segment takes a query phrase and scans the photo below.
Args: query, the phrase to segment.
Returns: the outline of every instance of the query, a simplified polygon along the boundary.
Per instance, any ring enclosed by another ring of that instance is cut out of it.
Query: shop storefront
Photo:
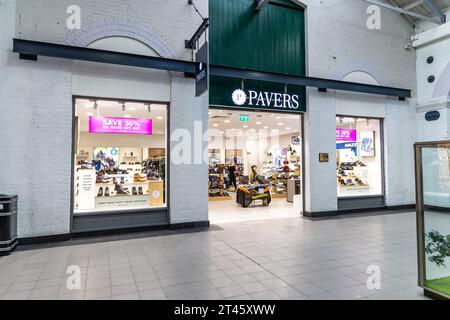
[[[379,208],[384,207],[384,173],[383,169],[384,165],[383,157],[384,149],[382,133],[382,119],[366,118],[360,117],[336,116],[336,152],[338,209],[342,210],[351,209],[364,209],[372,207]]]
[[[9,188],[2,193],[18,194],[24,214],[19,217],[19,237],[23,238],[145,228],[208,227],[211,216],[207,210],[217,198],[231,196],[230,204],[235,206],[234,191],[252,181],[268,185],[271,199],[287,204],[276,212],[292,210],[297,218],[303,212],[306,217],[334,215],[346,210],[375,209],[413,204],[407,181],[412,161],[407,157],[413,135],[397,124],[411,119],[407,98],[411,97],[410,85],[384,79],[378,73],[379,81],[369,81],[363,76],[348,78],[352,71],[367,74],[386,69],[383,59],[374,61],[375,66],[356,64],[359,54],[342,64],[342,58],[351,46],[333,53],[317,43],[327,43],[330,32],[317,34],[317,21],[329,20],[315,5],[307,6],[300,1],[274,0],[257,9],[254,0],[198,1],[198,9],[209,18],[209,28],[202,29],[198,37],[192,37],[205,22],[190,5],[173,6],[170,16],[178,23],[175,29],[167,28],[167,21],[160,22],[151,7],[167,8],[165,1],[155,0],[152,6],[136,5],[150,18],[141,23],[119,21],[92,9],[92,20],[80,30],[68,31],[63,25],[54,30],[40,22],[45,18],[41,10],[18,26],[12,22],[8,25],[9,39],[1,42],[2,47],[17,54],[7,72],[11,80],[0,98],[8,105],[14,104],[13,115],[22,122],[36,125],[25,130],[6,122],[2,127],[5,136],[13,135],[19,146],[45,167],[42,172],[34,170],[12,146],[5,149],[11,173],[2,170],[1,178]],[[197,95],[195,73],[205,62],[192,59],[207,40],[209,48],[209,90]],[[236,187],[229,174],[231,165],[236,167]],[[179,152],[182,143],[192,146],[191,152]],[[195,49],[185,47],[188,39],[195,39]],[[24,173],[24,180],[19,182],[15,178],[17,170]],[[401,62],[407,53],[392,52]],[[295,208],[293,196],[300,196],[300,206]],[[15,10],[20,13],[26,10],[22,2]],[[27,77],[33,80],[30,86],[23,85]],[[181,161],[172,161],[173,157],[182,154]],[[210,141],[202,135],[208,128]],[[36,24],[41,28],[37,35],[33,30]],[[188,17],[182,22],[176,20],[179,16]],[[392,87],[381,86],[387,83],[397,85]]]
[[[130,221],[130,216],[136,219],[140,216],[151,216],[154,224],[167,224],[167,133],[168,105],[163,103],[97,98],[75,97],[74,102],[74,144],[73,199],[73,232],[85,228],[96,230],[118,227],[112,220]],[[103,219],[107,215],[112,219]],[[99,216],[104,217],[100,221]]]

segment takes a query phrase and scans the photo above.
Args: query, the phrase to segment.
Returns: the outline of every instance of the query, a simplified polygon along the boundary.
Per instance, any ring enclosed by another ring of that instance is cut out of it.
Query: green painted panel
[[[209,31],[210,39],[210,62],[214,64],[267,71],[278,72],[294,75],[305,75],[305,36],[304,11],[300,6],[294,5],[288,0],[274,0],[274,3],[269,3],[260,11],[255,11],[255,2],[251,0],[210,0],[209,5],[210,10],[209,14],[211,23]],[[211,77],[210,90],[210,105],[234,105],[231,96],[233,91],[241,87],[241,80],[219,77]],[[279,84],[256,81],[245,81],[245,90],[266,91],[281,93],[285,92],[284,84]],[[305,100],[305,87],[288,85],[288,93],[300,95],[304,112]]]

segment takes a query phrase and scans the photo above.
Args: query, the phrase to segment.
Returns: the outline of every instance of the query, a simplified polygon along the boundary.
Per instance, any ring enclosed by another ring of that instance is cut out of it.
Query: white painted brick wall
[[[17,10],[14,1],[1,1],[0,19],[1,23],[0,58],[1,81],[0,106],[2,117],[0,121],[0,193],[18,194],[20,198],[19,237],[25,237],[66,233],[70,231],[70,194],[72,119],[72,62],[57,59],[39,58],[38,62],[20,61],[16,54],[12,54],[12,37],[58,43],[86,45],[102,37],[115,35],[132,37],[151,45],[164,56],[185,59],[191,59],[191,52],[184,48],[184,40],[190,38],[201,22],[201,18],[185,0],[138,0],[134,1],[110,0],[95,1],[79,0],[17,0]],[[207,165],[189,168],[172,167],[171,201],[183,205],[174,204],[170,222],[207,221]],[[173,101],[171,105],[171,129],[181,126],[191,129],[194,119],[206,124],[208,112],[207,95],[198,100],[194,98],[193,79],[181,79],[172,81]],[[80,5],[82,12],[82,31],[68,31],[65,25],[67,7],[73,4]],[[204,15],[208,14],[206,0],[197,0],[196,4]],[[185,181],[190,181],[187,189]]]
[[[417,47],[417,83],[418,91],[416,108],[417,112],[418,141],[437,141],[450,139],[450,39],[450,35],[449,31],[450,21],[444,25],[440,26],[422,23],[417,27],[417,31],[428,31],[419,35],[419,39],[427,38],[431,32],[437,34],[440,29],[443,35],[446,33],[441,30],[447,29],[447,36],[427,43]],[[425,120],[425,114],[430,111],[439,111],[441,115],[439,120],[430,122]],[[432,83],[428,82],[428,76],[434,76],[436,80]],[[433,57],[434,61],[430,64],[426,62],[428,57]],[[450,14],[450,10],[448,10],[446,15]]]
[[[1,63],[0,61],[1,74],[6,74],[7,80],[0,89],[0,148],[2,155],[0,159],[0,193],[19,194],[19,207],[18,224],[20,237],[64,233],[69,231],[70,181],[71,170],[70,165],[71,131],[66,129],[71,127],[71,82],[70,64],[60,60],[41,58],[38,65],[32,62],[19,61],[16,55],[11,53],[12,38],[14,34],[14,20],[15,14],[14,1],[9,1],[9,6],[0,10],[2,25],[7,18],[7,24],[1,27],[2,33],[5,29],[7,36],[2,37],[0,45]]]
[[[412,89],[414,95],[416,90],[415,77],[415,50],[404,50],[414,29],[403,17],[389,11],[382,10],[382,30],[369,31],[366,25],[367,17],[366,10],[369,4],[358,0],[324,0],[322,1],[304,1],[307,5],[307,33],[308,69],[311,76],[342,80],[349,73],[359,71],[367,73],[377,80],[380,85]],[[313,90],[309,90],[307,121],[305,127],[306,160],[307,172],[305,185],[306,189],[306,210],[316,212],[337,210],[337,190],[335,159],[335,138],[336,92],[330,91],[324,95]],[[348,106],[339,108],[339,112],[345,111],[347,115],[381,117],[385,113],[386,201],[388,205],[414,204],[414,184],[410,184],[413,177],[413,146],[416,128],[414,119],[415,115],[414,106],[406,102],[395,103],[388,99],[385,107],[369,110],[365,107],[360,108],[352,102],[354,110],[350,111]],[[331,155],[329,164],[320,164],[318,159],[320,151]],[[366,96],[357,94],[357,98],[350,97],[349,101],[360,99],[364,101]],[[366,100],[373,100],[369,95]]]

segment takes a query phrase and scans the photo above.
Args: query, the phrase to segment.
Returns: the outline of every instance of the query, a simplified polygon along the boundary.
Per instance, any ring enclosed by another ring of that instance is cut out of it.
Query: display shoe
[[[105,190],[105,196],[107,197],[111,196],[110,195],[109,187],[106,187]]]
[[[143,195],[143,188],[141,187],[139,187],[138,190],[139,195]]]
[[[116,178],[113,178],[113,182],[116,186],[118,183],[118,182]]]
[[[117,184],[115,187],[115,192],[116,190],[117,195],[128,195],[130,194],[129,190],[121,185]]]
[[[119,183],[124,184],[125,184],[125,180],[123,176],[120,181],[122,181]]]
[[[133,187],[132,189],[132,193],[133,195],[137,195],[137,191],[136,187]]]
[[[98,197],[99,197],[103,196],[103,187],[100,187],[98,193]]]

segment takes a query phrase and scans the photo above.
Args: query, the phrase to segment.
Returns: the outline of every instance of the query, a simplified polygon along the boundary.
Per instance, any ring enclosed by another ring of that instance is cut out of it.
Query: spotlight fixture
[[[127,110],[126,109],[125,102],[122,102],[122,110],[123,112]]]
[[[96,99],[94,102],[94,104],[93,109],[96,110],[98,109],[98,103]]]
[[[147,109],[148,113],[151,113],[151,105],[149,104],[144,104],[144,107]]]

